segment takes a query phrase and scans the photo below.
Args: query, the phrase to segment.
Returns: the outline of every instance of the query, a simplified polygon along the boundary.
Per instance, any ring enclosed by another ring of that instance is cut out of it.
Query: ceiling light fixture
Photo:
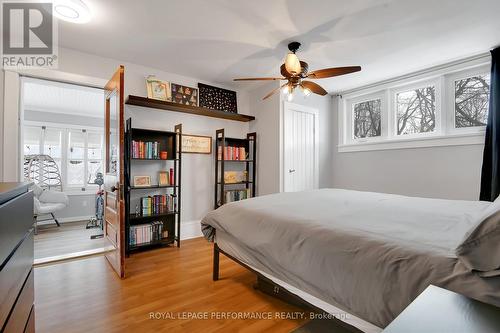
[[[301,71],[301,66],[298,58],[296,54],[291,52],[287,54],[285,61],[285,67],[288,72],[292,74],[299,74]]]
[[[54,16],[62,20],[74,23],[78,23],[81,24],[89,22],[91,18],[91,14],[90,10],[86,4],[81,0],[54,0],[53,2]]]
[[[305,97],[309,97],[307,96],[311,95],[312,92],[311,91],[309,88],[306,88],[302,87],[302,90]]]

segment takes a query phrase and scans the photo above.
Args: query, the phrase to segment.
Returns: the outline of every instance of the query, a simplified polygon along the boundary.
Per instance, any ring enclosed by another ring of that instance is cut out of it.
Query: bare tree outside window
[[[354,131],[354,138],[356,139],[370,137],[381,136],[381,101],[382,100],[378,99],[368,101],[359,103],[353,105]]]
[[[429,86],[427,87],[421,88],[400,93],[398,93],[396,97],[397,105],[397,135],[415,134],[418,133],[433,132],[435,128],[435,121],[436,117],[435,108],[435,86]]]
[[[484,75],[482,76],[475,76],[455,81],[455,127],[459,128],[479,126],[486,126],[489,103],[489,97],[490,79],[489,75]]]

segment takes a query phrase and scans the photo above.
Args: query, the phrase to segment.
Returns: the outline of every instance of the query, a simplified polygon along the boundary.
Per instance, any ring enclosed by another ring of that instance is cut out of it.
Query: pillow
[[[500,267],[500,196],[477,218],[478,223],[474,229],[467,233],[464,240],[457,248],[455,252],[457,256],[469,269],[485,272],[496,270]]]
[[[31,186],[31,190],[32,190],[34,195],[36,198],[41,197],[39,196],[43,193],[44,189],[39,186],[40,185],[34,184]]]

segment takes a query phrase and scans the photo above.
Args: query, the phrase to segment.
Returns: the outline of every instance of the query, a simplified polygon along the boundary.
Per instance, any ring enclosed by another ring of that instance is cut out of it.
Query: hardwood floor
[[[255,278],[253,274],[224,256],[221,256],[221,280],[212,282],[212,244],[201,238],[184,241],[181,248],[166,248],[135,254],[126,260],[126,279],[120,280],[105,261],[104,256],[35,268],[35,293],[36,327],[38,333],[49,332],[194,332],[288,332],[305,323],[306,319],[284,319],[275,317],[284,311],[290,316],[301,309],[289,305],[252,288]],[[261,316],[270,313],[273,319],[217,319],[211,317],[228,313],[232,315],[238,312]],[[163,314],[171,318],[161,319],[150,319],[151,313]],[[209,319],[194,319],[186,317],[194,314],[201,316],[207,315]]]
[[[82,221],[78,222],[61,223],[59,228],[53,223],[41,225],[38,226],[38,234],[34,237],[35,250],[34,248],[35,259],[54,257],[84,251],[92,250],[104,247],[107,245],[104,238],[96,239],[90,239],[90,236],[101,232],[100,228],[85,229],[85,226],[88,221]]]

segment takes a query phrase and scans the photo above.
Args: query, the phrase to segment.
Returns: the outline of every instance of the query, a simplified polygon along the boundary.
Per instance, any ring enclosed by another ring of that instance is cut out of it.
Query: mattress
[[[213,240],[214,232],[226,234],[245,263],[326,303],[331,304],[378,327],[385,327],[415,298],[431,283],[482,301],[500,306],[500,276],[484,278],[466,268],[457,258],[454,252],[465,236],[477,223],[474,217],[480,215],[490,204],[484,202],[414,198],[395,195],[334,189],[324,189],[312,191],[269,195],[228,204],[208,214],[202,221],[202,229],[206,237]]]

